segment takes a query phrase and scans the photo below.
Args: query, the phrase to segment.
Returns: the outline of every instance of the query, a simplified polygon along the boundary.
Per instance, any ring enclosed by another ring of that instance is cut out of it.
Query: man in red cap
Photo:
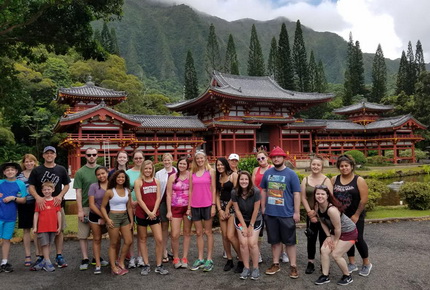
[[[260,185],[262,189],[261,196],[261,206],[267,230],[268,240],[272,247],[273,265],[264,272],[270,276],[280,271],[279,261],[282,250],[282,244],[285,244],[287,253],[290,260],[290,278],[295,279],[299,277],[297,269],[296,258],[296,224],[300,219],[300,182],[296,173],[285,165],[285,160],[287,155],[283,149],[279,147],[275,147],[269,154],[274,166],[265,172]]]

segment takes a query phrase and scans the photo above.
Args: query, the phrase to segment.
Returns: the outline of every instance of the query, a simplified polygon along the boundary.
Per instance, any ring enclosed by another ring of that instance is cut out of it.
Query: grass
[[[78,230],[78,228],[77,215],[66,215],[66,228],[64,232],[65,235],[72,234],[76,234]],[[17,229],[16,227],[14,235],[15,238],[22,238],[23,234],[23,230],[21,229]]]
[[[366,218],[369,219],[373,219],[394,218],[417,217],[417,218],[421,217],[430,216],[430,210],[412,210],[403,205],[404,206],[378,206],[372,211],[367,212],[366,214]]]

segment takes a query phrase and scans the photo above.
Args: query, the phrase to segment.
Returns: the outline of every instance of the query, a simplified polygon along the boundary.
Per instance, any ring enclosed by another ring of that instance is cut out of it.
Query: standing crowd
[[[155,173],[154,162],[145,159],[143,152],[138,150],[131,154],[132,167],[129,163],[129,156],[124,150],[117,153],[113,170],[97,165],[98,151],[92,147],[85,151],[86,164],[76,172],[73,186],[75,190],[78,213],[78,236],[82,259],[80,270],[87,270],[90,264],[94,265],[94,274],[102,274],[101,267],[110,265],[112,274],[121,276],[138,267],[144,277],[152,271],[165,276],[170,271],[163,265],[171,260],[173,268],[209,272],[214,268],[214,239],[212,231],[213,218],[218,214],[226,263],[223,270],[238,272],[240,279],[259,279],[261,258],[260,249],[264,228],[272,251],[272,265],[263,273],[273,275],[280,271],[280,261],[290,263],[289,276],[293,279],[298,278],[296,224],[300,219],[301,203],[307,214],[306,227],[308,261],[305,273],[310,275],[316,270],[315,257],[318,249],[320,255],[321,275],[314,283],[318,285],[330,282],[330,255],[339,267],[343,275],[337,283],[345,286],[353,281],[351,273],[358,270],[360,276],[368,276],[372,268],[364,235],[365,206],[368,198],[368,188],[364,179],[354,173],[355,163],[351,156],[341,154],[336,164],[340,174],[330,179],[323,174],[324,159],[317,155],[312,158],[310,164],[311,174],[300,181],[296,173],[285,165],[287,154],[277,146],[269,154],[262,149],[256,153],[258,165],[252,172],[242,171],[238,168],[239,156],[233,152],[228,158],[220,157],[212,168],[205,153],[197,150],[190,163],[187,157],[180,157],[173,167],[173,156],[167,152],[162,156],[163,168]],[[18,228],[23,229],[24,265],[33,271],[44,270],[50,272],[68,266],[63,255],[63,232],[65,228],[64,197],[71,181],[64,167],[55,163],[56,149],[50,145],[43,149],[44,164],[39,165],[35,156],[26,153],[20,164],[8,162],[0,166],[3,177],[0,181],[0,238],[2,242],[2,256],[0,272],[10,272],[14,270],[8,259],[11,239],[18,219]],[[193,262],[188,261],[192,224],[196,234],[197,256]],[[155,261],[150,261],[148,251],[148,226],[155,242]],[[101,244],[102,236],[109,233],[109,249],[104,260]],[[34,240],[36,260],[31,259],[31,231],[35,234]],[[93,257],[90,262],[88,253],[90,232],[92,236]],[[360,270],[355,260],[355,247],[363,260]],[[51,244],[55,244],[55,260],[50,258]],[[348,255],[348,262],[342,257]]]

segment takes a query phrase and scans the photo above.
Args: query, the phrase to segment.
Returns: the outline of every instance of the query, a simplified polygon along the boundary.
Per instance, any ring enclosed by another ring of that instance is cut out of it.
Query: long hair
[[[225,172],[227,176],[231,175],[233,172],[229,164],[228,160],[224,157],[221,157],[217,159],[215,164],[216,176],[216,182],[217,190],[220,190],[219,185],[220,187],[220,180],[221,174],[218,170],[217,167],[217,163],[219,162],[223,163],[222,164],[225,168]]]
[[[199,155],[201,155],[205,157],[205,162],[203,166],[205,170],[210,170],[211,168],[211,167],[208,161],[206,154],[202,151],[197,151],[194,156],[192,162],[191,168],[191,172],[194,173],[198,171],[198,166],[196,162],[196,157]]]
[[[315,204],[319,204],[318,203],[316,200],[315,195],[317,190],[321,190],[325,191],[328,197],[328,203],[333,205],[334,206],[342,213],[344,212],[345,208],[345,206],[334,196],[326,185],[322,184],[323,185],[319,185],[315,186],[314,193],[314,203],[313,208],[315,208]]]
[[[236,193],[238,197],[242,196],[244,190],[243,189],[240,185],[240,177],[243,175],[247,176],[249,180],[249,183],[246,189],[246,197],[252,197],[254,194],[254,185],[252,181],[252,177],[250,173],[247,171],[239,171],[238,175],[238,179],[236,187]]]
[[[145,160],[142,165],[140,171],[140,178],[143,179],[144,179],[144,169],[147,165],[151,165],[152,167],[151,179],[152,178],[154,178],[155,174],[155,168],[152,161],[150,160]]]
[[[134,158],[137,153],[143,154],[142,155],[142,156],[145,160],[145,157],[143,151],[139,150],[135,150],[131,155],[131,156],[134,164]]]
[[[115,170],[119,170],[118,166],[119,167],[118,159],[119,155],[123,153],[124,154],[127,156],[127,163],[125,164],[127,168],[128,158],[128,153],[124,150],[122,150],[118,152],[116,156],[116,158],[114,164],[114,168]]]
[[[95,175],[97,176],[97,172],[100,170],[105,170],[108,175],[109,171],[107,167],[103,166],[98,166],[100,167],[97,167],[95,171]],[[101,189],[101,185],[99,180],[97,181],[99,189]]]
[[[182,160],[185,160],[187,164],[187,166],[186,170],[188,170],[190,166],[189,161],[188,163],[188,158],[185,156],[180,157],[177,161],[176,169],[177,169],[176,173],[175,176],[176,174],[175,181],[174,180],[175,184],[177,182],[180,175],[179,164]]]
[[[25,154],[22,159],[21,158],[20,165],[22,170],[26,170],[25,165],[25,163],[24,165],[26,159],[30,159],[30,160],[34,161],[35,165],[35,167],[39,165],[39,163],[36,157],[32,154]]]
[[[352,172],[353,170],[354,172],[356,163],[354,159],[351,155],[347,154],[342,154],[344,155],[340,155],[337,160],[336,165],[337,168],[340,169],[340,166],[341,162],[345,162],[344,161],[350,164],[352,168]]]
[[[108,182],[108,184],[107,189],[111,189],[116,187],[117,186],[117,182],[116,180],[119,174],[124,174],[125,176],[124,188],[126,188],[130,189],[130,181],[129,177],[124,170],[118,170],[113,173]]]

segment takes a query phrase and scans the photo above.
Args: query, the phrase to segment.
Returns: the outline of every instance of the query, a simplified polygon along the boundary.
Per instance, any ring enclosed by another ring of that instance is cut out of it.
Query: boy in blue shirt
[[[0,268],[0,272],[12,272],[13,268],[11,264],[8,263],[8,258],[10,247],[10,240],[13,236],[17,215],[17,207],[16,203],[25,203],[26,201],[27,190],[25,184],[21,180],[17,180],[16,177],[21,169],[19,164],[12,162],[8,162],[0,165],[0,173],[2,173],[4,179],[0,179],[0,237],[3,241],[2,246],[2,253],[3,255]]]

